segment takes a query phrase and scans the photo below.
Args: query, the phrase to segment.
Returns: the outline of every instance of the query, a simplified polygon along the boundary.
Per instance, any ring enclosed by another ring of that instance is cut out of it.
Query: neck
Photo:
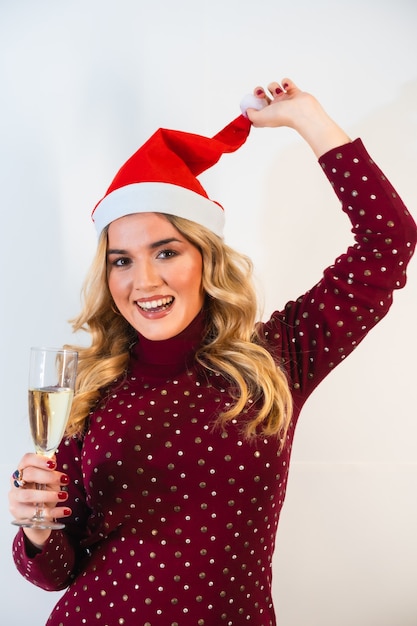
[[[206,317],[205,312],[203,309],[182,332],[175,336],[164,340],[154,341],[147,339],[138,333],[138,341],[135,345],[132,351],[132,358],[142,366],[147,365],[173,366],[186,365],[194,359],[195,353],[203,340],[206,324]]]

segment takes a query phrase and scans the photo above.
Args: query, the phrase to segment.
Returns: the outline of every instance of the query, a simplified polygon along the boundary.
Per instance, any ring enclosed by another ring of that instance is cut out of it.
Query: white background
[[[23,452],[32,447],[27,434],[26,397],[28,350],[32,344],[60,345],[73,338],[67,320],[78,312],[81,284],[95,247],[95,234],[88,216],[121,164],[159,125],[212,136],[239,113],[239,98],[256,86],[289,75],[304,89],[312,91],[352,137],[361,136],[378,164],[384,169],[415,217],[417,165],[417,3],[413,0],[117,0],[0,0],[0,67],[1,357],[2,449],[0,488],[4,505],[0,520],[0,612],[2,625],[43,625],[58,596],[35,588],[19,577],[11,561],[10,546],[14,532],[7,508],[8,480]],[[276,544],[274,593],[280,626],[417,626],[417,483],[416,364],[417,263],[412,260],[407,288],[396,295],[393,310],[349,359],[325,381],[306,406],[298,429],[287,497]],[[310,150],[289,130],[254,130],[246,145],[202,177],[209,194],[227,208],[227,242],[252,256],[264,294],[266,314],[298,295],[319,279],[321,272],[350,242],[349,227]]]

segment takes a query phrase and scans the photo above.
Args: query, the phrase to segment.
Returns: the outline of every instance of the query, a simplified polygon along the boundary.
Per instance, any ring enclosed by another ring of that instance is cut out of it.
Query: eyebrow
[[[176,242],[181,243],[181,242],[178,238],[172,237],[173,238],[169,238],[160,240],[154,242],[149,245],[149,249],[153,250],[161,246],[167,245],[173,242]],[[107,251],[107,255],[121,255],[129,253],[125,250],[121,249],[108,249]]]

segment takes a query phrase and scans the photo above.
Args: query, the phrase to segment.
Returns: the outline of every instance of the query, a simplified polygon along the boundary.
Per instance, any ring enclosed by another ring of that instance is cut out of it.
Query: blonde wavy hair
[[[232,420],[240,420],[247,437],[261,432],[267,435],[277,435],[283,443],[292,414],[292,399],[286,376],[264,347],[256,329],[257,301],[252,278],[253,267],[249,258],[226,245],[221,238],[197,223],[171,215],[165,215],[175,228],[200,251],[203,261],[202,287],[205,293],[208,325],[206,336],[196,355],[197,362],[211,372],[220,373],[229,381],[233,404],[218,416],[219,424],[223,425]],[[88,415],[101,396],[101,390],[117,379],[124,376],[128,366],[130,346],[136,341],[136,332],[117,311],[108,287],[106,258],[107,246],[107,227],[101,233],[96,254],[82,290],[84,305],[80,314],[72,322],[74,331],[85,330],[91,334],[90,347],[76,347],[79,353],[77,387],[67,432],[69,436],[83,433]],[[244,419],[248,406],[256,405],[256,415],[251,419]]]

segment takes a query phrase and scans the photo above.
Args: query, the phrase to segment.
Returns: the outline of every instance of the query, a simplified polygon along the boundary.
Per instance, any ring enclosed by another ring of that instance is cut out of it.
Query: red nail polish
[[[52,460],[48,460],[46,463],[47,467],[50,469],[54,469],[56,466],[56,462]]]
[[[258,89],[257,91],[256,89],[256,95],[258,95],[259,96],[264,94],[264,91],[262,89]]]
[[[284,89],[287,89],[289,85],[287,84],[289,83],[284,83],[283,85]]]
[[[68,498],[68,494],[66,492],[62,491],[60,492],[58,492],[58,499],[62,500],[66,500]]]
[[[70,483],[70,479],[68,475],[62,474],[60,480],[61,484],[66,485],[68,485]]]
[[[63,515],[65,516],[69,516],[71,514],[71,510],[67,508],[64,508],[63,511]]]
[[[278,95],[282,93],[283,93],[282,89],[278,87],[275,89],[275,93]]]

